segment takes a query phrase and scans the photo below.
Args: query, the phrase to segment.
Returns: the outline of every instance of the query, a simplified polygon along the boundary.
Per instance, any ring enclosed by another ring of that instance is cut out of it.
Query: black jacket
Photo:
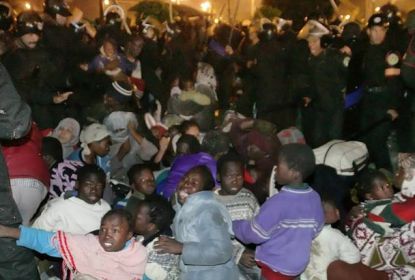
[[[20,138],[26,134],[31,126],[30,109],[27,104],[23,103],[20,97],[17,93],[6,70],[2,64],[0,65],[0,139],[5,140],[11,140]],[[17,246],[15,240],[4,238],[0,238],[0,279],[6,279],[10,280],[15,279],[39,279],[33,255],[30,250]],[[16,227],[21,223],[21,217],[12,196],[7,169],[3,156],[0,149],[0,224]]]

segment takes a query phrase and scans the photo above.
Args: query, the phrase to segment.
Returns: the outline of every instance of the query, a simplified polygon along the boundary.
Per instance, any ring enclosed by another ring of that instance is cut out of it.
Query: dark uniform
[[[304,131],[307,142],[313,147],[317,147],[324,144],[333,139],[341,139],[342,135],[344,103],[344,96],[346,88],[349,58],[334,49],[327,48],[318,56],[310,56],[308,62],[309,86],[307,95],[312,100],[309,106],[304,109],[303,122],[305,124]]]
[[[398,78],[387,78],[385,75],[385,70],[390,67],[385,59],[392,50],[386,39],[383,43],[376,45],[369,45],[363,57],[363,65],[362,70],[364,91],[361,103],[360,130],[364,131],[363,140],[367,146],[371,157],[371,161],[379,168],[391,169],[391,166],[387,144],[387,140],[391,130],[391,123],[387,114],[388,110],[397,108],[397,99],[400,89]],[[382,14],[374,14],[369,21],[369,27],[377,25],[383,25],[386,21]]]
[[[408,14],[407,22],[408,30],[412,34],[412,38],[410,42],[401,67],[401,75],[407,89],[401,97],[399,102],[400,116],[398,120],[398,127],[397,131],[399,151],[409,153],[415,153],[415,33],[415,9],[412,12]]]
[[[30,109],[21,99],[18,95],[5,68],[0,63],[0,112],[0,140],[12,140],[23,137],[27,133],[31,126]],[[0,238],[0,279],[15,280],[35,280],[39,278],[33,254],[30,250],[16,245],[16,240],[8,238]],[[12,196],[7,169],[0,146],[0,224],[13,227],[18,227],[22,221],[20,214]]]
[[[288,127],[293,124],[289,120],[289,114],[286,109],[290,104],[290,97],[288,89],[289,87],[287,82],[288,78],[287,70],[288,60],[288,53],[283,44],[276,39],[274,35],[270,36],[270,30],[265,29],[259,36],[261,41],[255,45],[252,60],[256,60],[256,65],[251,69],[256,83],[254,88],[257,111],[257,116],[259,119],[266,120],[275,124],[279,131]]]

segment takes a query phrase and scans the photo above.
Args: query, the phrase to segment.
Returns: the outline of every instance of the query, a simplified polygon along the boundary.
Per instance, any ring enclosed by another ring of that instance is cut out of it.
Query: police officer
[[[360,127],[364,134],[363,140],[367,145],[372,162],[379,168],[391,169],[391,165],[388,152],[387,143],[387,139],[391,130],[391,122],[386,119],[394,120],[398,117],[397,106],[397,99],[400,89],[399,79],[400,70],[398,67],[399,61],[399,57],[385,39],[388,28],[388,23],[387,19],[383,14],[379,13],[371,16],[368,22],[367,30],[367,34],[369,38],[369,44],[363,58],[362,74],[364,91],[361,103],[361,110]]]
[[[0,56],[7,52],[9,46],[12,39],[11,33],[10,31],[14,20],[13,16],[13,12],[12,8],[9,3],[2,1],[0,1]]]
[[[25,11],[18,15],[15,30],[15,37],[13,49],[4,56],[4,64],[11,76],[18,92],[25,101],[31,106],[33,118],[41,128],[47,128],[54,127],[59,119],[60,114],[56,114],[52,113],[51,108],[56,109],[56,104],[60,104],[66,101],[72,93],[57,93],[51,85],[51,79],[56,71],[55,66],[50,63],[50,57],[48,52],[38,46],[39,40],[42,34],[43,24],[41,17],[35,11]]]
[[[348,65],[350,58],[340,52],[336,49],[329,47],[331,38],[330,32],[324,25],[319,22],[311,19],[307,24],[310,26],[307,38],[310,54],[308,60],[308,88],[307,93],[303,98],[304,102],[303,117],[304,132],[308,143],[313,147],[318,147],[333,139],[341,139],[342,135],[344,97],[347,79]]]
[[[279,131],[293,125],[289,108],[290,99],[287,80],[288,78],[287,70],[288,62],[288,53],[283,42],[277,40],[276,27],[273,23],[268,22],[264,22],[261,27],[259,34],[258,33],[259,42],[252,47],[252,51],[249,59],[254,62],[250,69],[254,84],[253,93],[254,91],[254,100],[256,101],[257,117],[275,124]]]
[[[401,69],[401,75],[405,85],[406,89],[400,99],[400,114],[397,131],[399,151],[402,152],[411,153],[415,153],[415,10],[411,10],[408,14],[406,21],[406,25],[408,33],[411,37],[410,43],[408,44],[408,48],[404,57]]]

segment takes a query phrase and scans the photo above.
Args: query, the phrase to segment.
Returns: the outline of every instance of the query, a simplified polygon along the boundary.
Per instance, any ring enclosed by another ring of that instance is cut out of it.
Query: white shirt
[[[109,204],[102,199],[98,202],[94,204],[89,204],[82,200],[76,197],[65,199],[62,196],[49,201],[42,213],[35,221],[32,226],[35,228],[54,232],[58,230],[73,234],[86,234],[99,229],[101,220],[104,214],[108,212],[111,208]]]
[[[300,280],[327,280],[327,268],[333,261],[340,260],[350,264],[352,264],[360,262],[360,253],[356,246],[352,242],[351,240],[340,231],[331,227],[331,225],[325,225],[319,235],[313,240],[312,244],[309,264],[306,269],[301,275]]]

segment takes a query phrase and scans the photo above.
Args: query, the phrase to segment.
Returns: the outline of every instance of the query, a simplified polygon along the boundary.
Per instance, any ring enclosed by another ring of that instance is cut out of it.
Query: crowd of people
[[[92,22],[85,19],[81,10],[68,6],[64,0],[45,0],[44,12],[23,11],[14,19],[12,5],[0,1],[0,279],[144,279],[148,280],[275,279],[415,279],[415,10],[409,11],[403,24],[397,7],[389,4],[371,16],[365,25],[355,22],[340,22],[335,26],[317,15],[310,15],[300,30],[286,20],[272,21],[264,18],[233,26],[223,23],[211,24],[205,19],[176,18],[174,22],[162,23],[152,16],[138,18],[136,26],[130,26],[119,5],[109,6],[102,19]],[[359,155],[353,158],[356,149],[328,156],[338,144],[361,148]],[[336,168],[345,161],[351,161],[349,169]],[[323,148],[323,161],[318,155]]]

